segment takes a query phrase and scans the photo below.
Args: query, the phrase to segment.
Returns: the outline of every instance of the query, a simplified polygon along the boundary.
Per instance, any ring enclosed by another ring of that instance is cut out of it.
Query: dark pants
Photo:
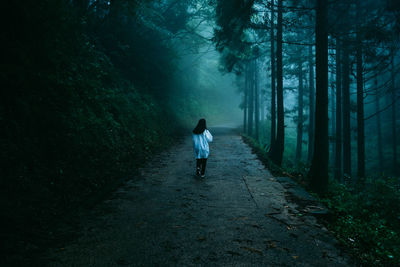
[[[199,174],[204,175],[205,173],[207,158],[202,158],[200,159],[196,159],[196,173]]]

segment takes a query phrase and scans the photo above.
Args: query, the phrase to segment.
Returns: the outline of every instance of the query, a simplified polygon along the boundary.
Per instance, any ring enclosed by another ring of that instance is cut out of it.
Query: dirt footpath
[[[211,154],[207,164],[206,178],[198,178],[194,176],[194,159],[190,137],[168,151],[154,158],[141,172],[141,176],[128,182],[108,199],[91,211],[81,223],[82,227],[77,239],[64,247],[51,249],[48,253],[49,266],[347,266],[351,264],[337,247],[335,238],[309,214],[319,210],[318,204],[303,190],[286,178],[275,178],[264,167],[238,135],[228,128],[209,129],[214,135],[214,141],[210,146]],[[301,206],[293,202],[292,198],[300,198]]]

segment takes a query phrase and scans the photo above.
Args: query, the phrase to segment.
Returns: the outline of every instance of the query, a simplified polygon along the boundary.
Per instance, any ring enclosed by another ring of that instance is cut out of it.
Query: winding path
[[[81,232],[78,237],[63,248],[55,248],[47,252],[50,266],[349,266],[348,256],[342,255],[333,236],[310,215],[310,211],[319,209],[318,204],[304,191],[288,179],[273,177],[233,130],[226,128],[210,129],[214,136],[214,142],[210,145],[211,153],[204,179],[195,177],[191,141],[189,137],[171,149],[157,156],[142,169],[140,177],[129,181],[105,201],[90,212],[82,222]],[[294,197],[301,201],[293,202]]]

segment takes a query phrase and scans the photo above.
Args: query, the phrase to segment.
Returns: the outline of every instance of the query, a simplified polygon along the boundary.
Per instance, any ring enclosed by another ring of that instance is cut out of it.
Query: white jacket
[[[213,137],[210,132],[206,129],[203,133],[199,134],[193,134],[192,136],[194,151],[195,156],[197,159],[204,158],[208,158],[209,154],[209,147],[208,143],[213,141]]]

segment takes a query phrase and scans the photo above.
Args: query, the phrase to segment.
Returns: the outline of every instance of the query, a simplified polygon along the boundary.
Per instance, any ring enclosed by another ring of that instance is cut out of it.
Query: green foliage
[[[385,178],[381,177],[374,180],[368,180],[365,185],[365,189],[358,192],[352,192],[344,185],[335,183],[333,180],[329,190],[329,195],[321,201],[333,212],[333,220],[329,222],[329,226],[335,233],[340,241],[350,248],[352,253],[361,260],[363,264],[369,264],[377,266],[383,266],[396,265],[400,264],[400,227],[398,214],[400,214],[400,201],[399,182],[397,179]]]
[[[329,209],[332,214],[325,222],[331,231],[333,231],[340,242],[350,249],[349,252],[353,254],[362,264],[370,266],[396,266],[400,264],[400,183],[399,178],[383,177],[366,180],[362,187],[360,185],[356,190],[331,180],[328,193],[321,200]],[[273,164],[269,159],[266,150],[254,139],[247,136],[243,136],[244,141],[249,144],[258,157],[268,168],[275,175],[284,175],[290,177],[300,184],[306,187],[307,183],[307,175],[309,171],[309,165],[300,163],[295,165],[291,164],[289,160],[285,159],[286,164],[281,168]]]
[[[40,242],[50,238],[54,222],[61,219],[66,214],[94,202],[107,192],[111,190],[128,175],[133,175],[144,161],[170,144],[181,129],[179,123],[163,101],[163,97],[169,86],[169,71],[174,68],[171,49],[165,44],[154,42],[149,46],[143,34],[134,38],[128,34],[119,36],[107,27],[116,23],[110,18],[96,18],[73,11],[72,1],[41,1],[33,3],[21,0],[8,2],[3,8],[21,21],[14,27],[6,27],[2,41],[7,49],[2,64],[2,89],[0,95],[0,159],[2,163],[0,185],[3,189],[0,199],[0,208],[3,212],[5,225],[3,229],[7,234],[2,237],[4,251],[10,257],[15,253],[21,255],[26,247],[37,247]],[[100,20],[106,25],[100,30],[92,28]],[[147,31],[153,37],[162,35],[158,30]],[[150,74],[158,75],[155,80]],[[39,238],[34,232],[41,233]]]
[[[241,60],[248,58],[251,54],[251,47],[245,42],[246,38],[246,29],[249,26],[251,17],[254,12],[253,8],[254,0],[249,1],[237,0],[218,0],[216,7],[216,23],[217,27],[215,27],[213,40],[216,44],[216,48],[222,53],[222,59],[223,67],[229,72],[233,70],[235,66],[239,64]]]

